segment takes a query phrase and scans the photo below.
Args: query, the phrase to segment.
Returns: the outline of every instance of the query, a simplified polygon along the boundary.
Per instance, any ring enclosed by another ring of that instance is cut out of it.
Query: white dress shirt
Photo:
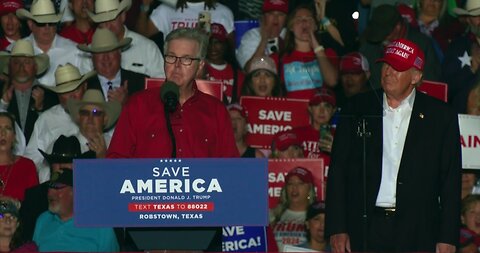
[[[376,200],[376,206],[385,207],[395,207],[396,203],[396,190],[397,178],[403,151],[412,111],[415,98],[415,90],[414,88],[409,96],[403,100],[397,108],[393,108],[388,105],[386,96],[384,93],[383,104],[385,115],[383,118],[383,144],[382,167],[382,172],[380,188]]]
[[[25,156],[34,161],[35,165],[36,165],[40,183],[42,183],[49,180],[50,176],[50,167],[38,149],[42,150],[51,155],[53,144],[61,134],[67,136],[75,135],[78,131],[78,126],[74,123],[69,115],[60,104],[58,104],[47,110],[40,115],[36,122],[30,139],[25,151]]]
[[[119,70],[112,80],[110,80],[103,76],[99,74],[97,75],[100,82],[101,86],[105,99],[105,101],[108,101],[108,91],[110,87],[109,86],[108,82],[111,82],[111,85],[113,89],[121,87],[121,75]]]

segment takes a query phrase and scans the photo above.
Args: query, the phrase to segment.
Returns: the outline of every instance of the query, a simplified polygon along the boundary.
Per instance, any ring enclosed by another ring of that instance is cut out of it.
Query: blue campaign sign
[[[266,232],[265,227],[258,227],[236,226],[231,226],[227,227],[222,227],[222,252],[267,252],[267,245]]]
[[[220,159],[207,158],[197,159],[83,159],[74,161],[74,203],[75,223],[79,226],[144,227],[208,226],[230,226],[234,225],[267,226],[268,220],[267,159],[224,158]]]

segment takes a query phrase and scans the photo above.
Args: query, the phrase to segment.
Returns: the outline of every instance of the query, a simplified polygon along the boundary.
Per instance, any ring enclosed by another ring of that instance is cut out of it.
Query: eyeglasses
[[[45,26],[52,27],[56,27],[57,23],[42,23],[34,22],[37,27],[47,27]]]
[[[103,117],[105,114],[105,112],[100,110],[94,109],[92,110],[82,109],[79,111],[79,115],[85,117],[90,117],[88,116],[97,117]]]
[[[8,213],[0,213],[0,221],[4,221],[8,220],[11,221],[17,221],[18,219],[17,217],[11,214],[9,215],[5,215]]]
[[[175,64],[179,58],[181,64],[187,66],[188,66],[192,64],[193,60],[201,60],[200,58],[184,57],[179,57],[172,55],[166,55],[164,59],[165,59],[165,62],[171,64]]]
[[[56,182],[53,182],[49,183],[48,187],[51,189],[59,190],[65,188],[69,186],[69,185],[61,183]]]

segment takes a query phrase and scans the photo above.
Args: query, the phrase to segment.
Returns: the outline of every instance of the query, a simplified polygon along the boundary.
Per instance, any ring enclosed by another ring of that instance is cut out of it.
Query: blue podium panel
[[[134,227],[229,226],[233,225],[266,226],[268,221],[267,159],[224,158],[220,159],[207,158],[197,159],[83,159],[74,161],[74,204],[75,222],[77,226],[96,227]]]

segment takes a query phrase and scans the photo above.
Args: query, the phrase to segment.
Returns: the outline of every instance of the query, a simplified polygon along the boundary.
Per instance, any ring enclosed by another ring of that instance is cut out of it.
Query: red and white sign
[[[279,202],[282,188],[285,184],[285,178],[289,171],[297,167],[302,167],[308,169],[312,174],[314,178],[315,185],[317,196],[317,200],[325,200],[325,181],[326,174],[325,172],[323,159],[270,159],[268,163],[268,178],[269,208],[274,208]]]
[[[459,123],[461,139],[460,138],[462,149],[462,168],[467,169],[480,169],[480,116],[469,115],[459,114]]]
[[[217,98],[221,101],[223,101],[223,85],[222,81],[217,81],[205,80],[197,79],[196,82],[197,88],[201,91]],[[145,81],[145,89],[160,87],[165,82],[165,78],[146,78]]]
[[[445,102],[447,102],[448,96],[448,87],[446,83],[424,80],[422,84],[416,89],[426,94],[436,98]]]
[[[239,103],[244,107],[247,112],[248,131],[247,144],[253,147],[266,149],[270,148],[273,136],[278,132],[283,131],[290,130],[295,127],[309,125],[308,100],[284,98],[266,97],[242,96]]]

